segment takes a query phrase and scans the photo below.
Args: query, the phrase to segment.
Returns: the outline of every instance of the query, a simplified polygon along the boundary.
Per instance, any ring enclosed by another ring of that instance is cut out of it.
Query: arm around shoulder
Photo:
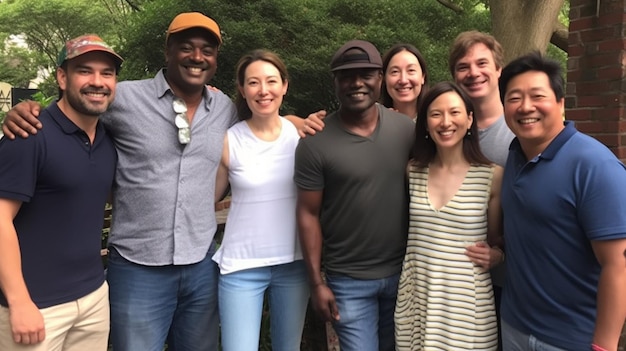
[[[28,100],[19,103],[12,108],[7,114],[2,125],[2,129],[5,136],[10,139],[14,139],[18,135],[23,138],[27,138],[29,134],[36,134],[38,129],[42,129],[42,125],[39,121],[38,118],[41,106],[37,102]]]

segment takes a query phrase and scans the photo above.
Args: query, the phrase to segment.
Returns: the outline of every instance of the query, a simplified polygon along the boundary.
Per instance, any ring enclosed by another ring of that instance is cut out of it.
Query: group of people
[[[336,328],[342,350],[497,350],[499,343],[504,350],[615,350],[626,314],[626,167],[605,147],[564,121],[564,84],[559,65],[533,52],[504,65],[501,45],[490,35],[474,31],[461,33],[451,47],[449,65],[453,80],[429,86],[426,62],[414,45],[396,44],[383,57],[371,42],[352,39],[336,51],[329,64],[340,109],[327,115],[323,111],[304,119],[278,113],[290,82],[286,66],[275,53],[258,49],[243,56],[236,67],[237,96],[234,103],[223,93],[206,87],[215,73],[222,38],[218,23],[201,13],[182,13],[173,19],[166,33],[166,67],[150,80],[115,82],[123,59],[94,34],[68,41],[58,59],[59,100],[43,111],[33,103],[22,103],[7,114],[0,151],[0,350],[106,350],[109,331],[114,351],[161,350],[166,342],[170,350],[217,350],[220,325],[222,350],[257,350],[264,293],[269,299],[273,350],[299,350],[307,304]],[[103,205],[111,188],[114,208],[106,282],[99,257]],[[212,241],[217,227],[213,206],[231,186],[231,208],[221,246]],[[497,316],[502,285],[501,316]]]

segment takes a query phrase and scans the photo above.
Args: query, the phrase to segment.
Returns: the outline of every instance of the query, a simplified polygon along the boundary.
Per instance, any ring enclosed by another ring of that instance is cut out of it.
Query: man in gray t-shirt
[[[508,156],[509,146],[514,136],[505,123],[503,110],[498,83],[503,65],[503,49],[494,37],[488,34],[476,31],[461,32],[451,46],[449,60],[449,69],[455,81],[470,97],[474,106],[474,117],[478,126],[481,151],[493,162],[504,167]],[[489,250],[492,263],[495,267],[491,269],[491,274],[495,297],[496,309],[499,315],[500,298],[505,275],[504,256],[504,242],[495,247],[482,249]]]
[[[413,137],[414,125],[409,118],[378,105],[382,80],[382,60],[376,48],[369,42],[355,40],[347,43],[338,50],[331,63],[336,93],[341,104],[340,109],[325,119],[326,128],[313,137],[301,140],[296,151],[295,180],[298,187],[297,217],[301,244],[311,286],[312,307],[326,320],[333,322],[342,351],[394,350],[394,331],[393,316],[400,272],[406,244],[408,217],[408,208],[405,172]],[[322,261],[327,281],[322,278]]]

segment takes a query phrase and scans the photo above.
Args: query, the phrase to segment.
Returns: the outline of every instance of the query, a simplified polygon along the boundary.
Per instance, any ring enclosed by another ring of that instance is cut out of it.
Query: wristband
[[[609,351],[604,348],[596,344],[592,344],[591,346],[591,350],[594,351]]]

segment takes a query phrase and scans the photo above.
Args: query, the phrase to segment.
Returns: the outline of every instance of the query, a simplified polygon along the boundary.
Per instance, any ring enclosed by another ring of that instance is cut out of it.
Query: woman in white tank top
[[[216,196],[223,194],[230,182],[232,193],[231,205],[222,244],[212,259],[220,266],[219,287],[219,309],[222,331],[222,347],[224,351],[252,351],[258,349],[264,293],[268,292],[270,311],[272,350],[299,350],[309,293],[305,270],[297,234],[295,213],[296,199],[296,187],[293,181],[295,149],[300,138],[294,125],[279,115],[279,110],[288,86],[286,66],[276,54],[263,50],[256,50],[240,59],[236,72],[238,91],[236,101],[240,122],[231,127],[226,135],[216,185]]]

